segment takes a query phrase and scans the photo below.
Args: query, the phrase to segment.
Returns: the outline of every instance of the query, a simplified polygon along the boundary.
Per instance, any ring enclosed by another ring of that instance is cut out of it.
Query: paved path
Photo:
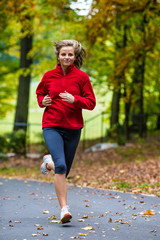
[[[1,222],[0,237],[1,240],[38,240],[42,239],[51,240],[64,240],[75,239],[98,240],[104,239],[111,240],[117,239],[118,240],[160,240],[160,198],[156,197],[130,194],[105,190],[86,188],[81,188],[69,186],[68,189],[68,203],[70,206],[73,217],[72,222],[64,225],[50,221],[52,220],[47,218],[55,215],[59,220],[59,208],[53,184],[36,181],[10,179],[0,179],[0,224]],[[143,215],[142,212],[149,210],[157,214],[154,215]],[[48,210],[49,214],[44,214],[42,210]],[[83,222],[79,222],[78,219],[83,219]],[[90,227],[87,231],[86,227]]]

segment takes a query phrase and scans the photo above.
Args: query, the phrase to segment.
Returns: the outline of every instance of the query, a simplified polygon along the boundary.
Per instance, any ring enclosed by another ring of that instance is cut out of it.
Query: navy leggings
[[[72,129],[60,128],[46,127],[44,128],[43,129],[43,134],[45,141],[45,142],[54,162],[55,168],[55,173],[59,174],[63,174],[66,173],[66,178],[69,173],[75,154],[80,138],[81,133],[81,129]]]

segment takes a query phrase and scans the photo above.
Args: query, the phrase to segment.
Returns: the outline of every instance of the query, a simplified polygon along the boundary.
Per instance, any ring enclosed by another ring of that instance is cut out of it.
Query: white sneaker
[[[43,163],[41,165],[40,169],[41,173],[45,175],[48,174],[49,171],[51,171],[51,169],[47,169],[46,166],[47,163],[52,162],[52,158],[50,154],[46,155],[43,157]]]
[[[67,223],[71,221],[70,220],[72,217],[71,213],[68,211],[69,208],[70,207],[66,206],[62,208],[60,216],[61,222],[61,223],[65,224],[63,223]]]

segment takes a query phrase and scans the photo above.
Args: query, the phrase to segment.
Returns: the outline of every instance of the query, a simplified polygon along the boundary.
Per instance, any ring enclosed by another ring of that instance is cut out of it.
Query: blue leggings
[[[54,162],[55,168],[55,173],[59,174],[63,174],[66,173],[66,178],[69,173],[75,154],[80,138],[81,133],[81,129],[72,129],[60,128],[46,127],[44,128],[43,129],[43,134],[45,141],[45,142]]]

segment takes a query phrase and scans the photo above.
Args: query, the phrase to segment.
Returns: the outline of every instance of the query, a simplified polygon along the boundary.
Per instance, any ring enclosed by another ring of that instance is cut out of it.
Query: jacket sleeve
[[[84,109],[93,110],[96,104],[96,101],[92,86],[89,78],[87,74],[85,77],[85,79],[83,83],[81,91],[82,91],[82,95],[81,96],[77,95],[74,95],[75,102],[73,103],[77,106],[76,107],[82,108],[80,109]]]
[[[39,105],[41,108],[45,107],[42,103],[42,101],[45,95],[47,95],[46,79],[45,75],[44,75],[41,81],[37,87],[36,92],[37,96],[37,100]]]

